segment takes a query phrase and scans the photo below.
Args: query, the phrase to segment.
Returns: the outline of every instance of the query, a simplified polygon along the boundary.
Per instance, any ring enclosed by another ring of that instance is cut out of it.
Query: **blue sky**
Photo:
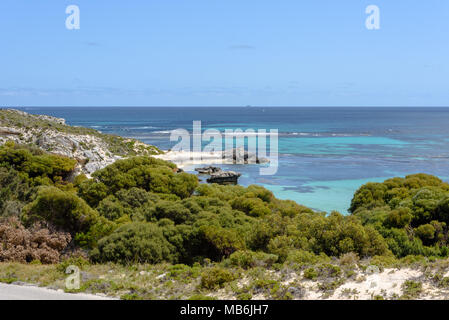
[[[0,106],[303,106],[449,106],[449,0],[412,1],[406,0],[312,0],[308,1],[290,0],[194,0],[190,1],[158,0],[111,1],[107,0],[40,0],[1,0],[0,5]],[[365,25],[365,9],[370,3],[380,7],[380,30],[366,30]],[[72,3],[80,7],[80,30],[66,30],[66,7]]]

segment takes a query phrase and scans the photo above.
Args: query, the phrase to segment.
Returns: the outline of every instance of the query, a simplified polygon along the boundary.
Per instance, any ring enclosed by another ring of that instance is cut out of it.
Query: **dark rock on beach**
[[[199,174],[203,174],[210,175],[210,177],[206,180],[208,183],[229,184],[236,184],[238,183],[238,179],[241,175],[242,174],[232,171],[224,171],[220,168],[218,167],[208,166],[210,167],[195,168],[195,169]]]
[[[238,179],[241,175],[242,174],[232,171],[219,171],[221,172],[212,173],[208,179],[207,180],[208,183],[229,184],[236,184],[238,183]]]
[[[195,168],[195,172],[196,171],[200,174],[205,174],[210,175],[214,173],[222,172],[222,169],[218,167],[208,166],[210,167]]]
[[[227,184],[237,184],[239,178],[242,174],[237,172],[231,171],[219,171],[221,172],[216,172],[211,174],[209,178],[210,179],[205,180],[210,183]]]

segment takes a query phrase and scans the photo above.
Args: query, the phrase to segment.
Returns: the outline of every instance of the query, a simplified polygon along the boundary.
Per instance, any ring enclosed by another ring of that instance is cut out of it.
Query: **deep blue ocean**
[[[227,129],[279,129],[279,169],[275,176],[260,176],[258,165],[222,165],[223,168],[243,173],[239,181],[240,185],[260,184],[273,191],[278,198],[293,200],[315,209],[327,211],[335,210],[346,213],[354,192],[363,184],[369,181],[379,182],[391,177],[419,173],[435,174],[444,180],[449,181],[449,108],[297,108],[263,107],[195,108],[123,107],[119,108],[97,107],[51,107],[21,108],[30,113],[51,115],[65,118],[68,124],[93,128],[102,132],[132,137],[167,150],[176,143],[169,140],[170,130],[182,128],[192,131],[192,121],[201,119],[203,130],[213,128],[223,131]]]

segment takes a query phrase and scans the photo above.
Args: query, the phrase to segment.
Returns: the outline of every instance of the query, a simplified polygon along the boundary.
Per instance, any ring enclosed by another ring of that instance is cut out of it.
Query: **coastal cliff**
[[[93,129],[67,125],[65,119],[44,115],[35,115],[14,109],[2,109],[0,112],[0,144],[10,141],[20,144],[38,147],[45,151],[75,159],[78,161],[77,171],[88,175],[113,163],[117,160],[132,156],[155,155],[164,154],[157,147],[145,144],[135,139],[129,139],[113,135],[105,134]]]

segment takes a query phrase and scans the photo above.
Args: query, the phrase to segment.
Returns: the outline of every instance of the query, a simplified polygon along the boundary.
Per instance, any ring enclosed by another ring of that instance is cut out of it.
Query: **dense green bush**
[[[429,255],[446,256],[448,241],[448,231],[446,225],[449,220],[449,207],[447,206],[449,194],[449,185],[434,176],[423,174],[417,174],[401,178],[393,178],[381,183],[370,183],[363,186],[355,193],[351,206],[352,214],[360,218],[365,225],[371,225],[377,229],[387,241],[390,249],[396,256],[401,257],[408,255]]]
[[[178,224],[186,222],[188,220],[191,213],[190,210],[183,206],[180,201],[167,201],[163,200],[156,203],[154,207],[148,212],[147,216],[147,220],[159,220],[165,218],[169,219]]]
[[[259,198],[249,198],[247,194],[246,196],[236,198],[231,202],[232,208],[240,211],[244,212],[250,216],[257,217],[261,217],[267,215],[271,213],[271,211],[268,206],[264,202],[264,201]]]
[[[55,187],[42,187],[39,191],[35,200],[26,206],[23,210],[22,220],[28,225],[37,221],[47,221],[72,233],[85,232],[98,220],[98,213],[87,205],[85,201],[80,198],[74,193],[70,191],[63,191]]]
[[[313,213],[313,210],[304,206],[300,205],[295,202],[291,200],[285,200],[273,199],[272,203],[270,205],[271,209],[272,207],[273,212],[280,214],[282,216],[294,217],[300,214]]]
[[[30,187],[28,180],[18,171],[11,168],[0,167],[0,217],[16,216],[20,216],[23,206],[30,201],[34,192],[34,188]]]
[[[153,193],[148,192],[143,189],[134,187],[130,189],[123,189],[119,191],[115,194],[116,198],[126,207],[134,209],[141,207],[145,205],[154,203],[159,201],[160,197]]]
[[[90,249],[96,247],[99,240],[106,236],[110,235],[118,226],[123,223],[115,223],[108,220],[104,217],[100,216],[90,227],[87,231],[83,232],[77,233],[75,237],[76,243],[80,246],[86,249]],[[124,223],[129,223],[130,221],[125,220]]]
[[[230,255],[229,260],[232,266],[236,266],[247,269],[259,266],[262,267],[270,267],[279,260],[277,255],[260,252],[255,252],[248,250],[240,250],[242,251],[237,251]]]
[[[76,164],[76,160],[70,159],[62,156],[44,153],[42,151],[23,146],[17,146],[12,143],[9,143],[0,147],[0,166],[2,167],[11,168],[20,172],[30,178],[33,183],[34,180],[41,181],[48,181],[49,184],[58,180],[67,178],[67,176],[71,174]]]
[[[109,220],[115,220],[120,218],[121,217],[125,214],[125,210],[123,206],[117,199],[117,198],[112,195],[111,195],[102,200],[99,204],[97,208],[98,213],[102,216],[103,216]]]
[[[80,196],[86,200],[91,206],[95,206],[108,195],[112,195],[122,190],[137,188],[156,193],[165,194],[173,194],[181,198],[189,197],[193,192],[198,183],[196,176],[185,173],[175,173],[175,166],[168,162],[150,157],[135,157],[124,160],[120,160],[109,166],[94,173],[93,178],[80,184],[79,189]]]
[[[384,225],[387,227],[392,228],[403,228],[410,224],[412,220],[413,216],[410,209],[408,208],[399,208],[389,212],[384,221]]]
[[[174,246],[168,242],[163,233],[162,229],[155,224],[151,223],[144,223],[132,223],[121,226],[111,234],[98,241],[98,247],[93,250],[92,257],[95,261],[105,262],[110,261],[124,263],[158,263],[163,261],[176,262],[177,258]]]
[[[271,239],[270,240],[267,247],[268,251],[269,252],[278,256],[278,259],[281,263],[285,261],[291,251],[295,250],[295,240],[293,236],[281,235],[282,236],[277,236]]]
[[[201,287],[207,289],[215,289],[222,288],[225,284],[234,280],[236,276],[232,272],[226,269],[218,267],[213,267],[204,270],[201,275]]]
[[[313,252],[302,250],[298,249],[300,250],[294,250],[290,251],[286,259],[287,262],[291,263],[295,263],[301,265],[310,265],[314,264],[319,261],[324,261],[329,258],[324,254],[319,255],[319,256],[314,254]]]
[[[32,147],[17,145],[9,142],[0,147],[0,217],[13,216],[20,216],[22,212],[22,208],[33,199],[37,191],[37,186],[44,185],[55,185],[62,189],[70,190],[72,188],[71,184],[66,181],[70,176],[76,164],[75,160],[60,156],[48,154],[38,149]]]
[[[212,258],[210,259],[219,260],[224,257],[228,256],[234,252],[245,248],[245,244],[243,240],[235,230],[216,227],[214,226],[202,226],[199,230],[203,245],[206,252],[206,256]]]
[[[316,269],[311,267],[311,268],[306,269],[303,274],[304,278],[311,280],[314,280],[318,278],[318,273]]]

